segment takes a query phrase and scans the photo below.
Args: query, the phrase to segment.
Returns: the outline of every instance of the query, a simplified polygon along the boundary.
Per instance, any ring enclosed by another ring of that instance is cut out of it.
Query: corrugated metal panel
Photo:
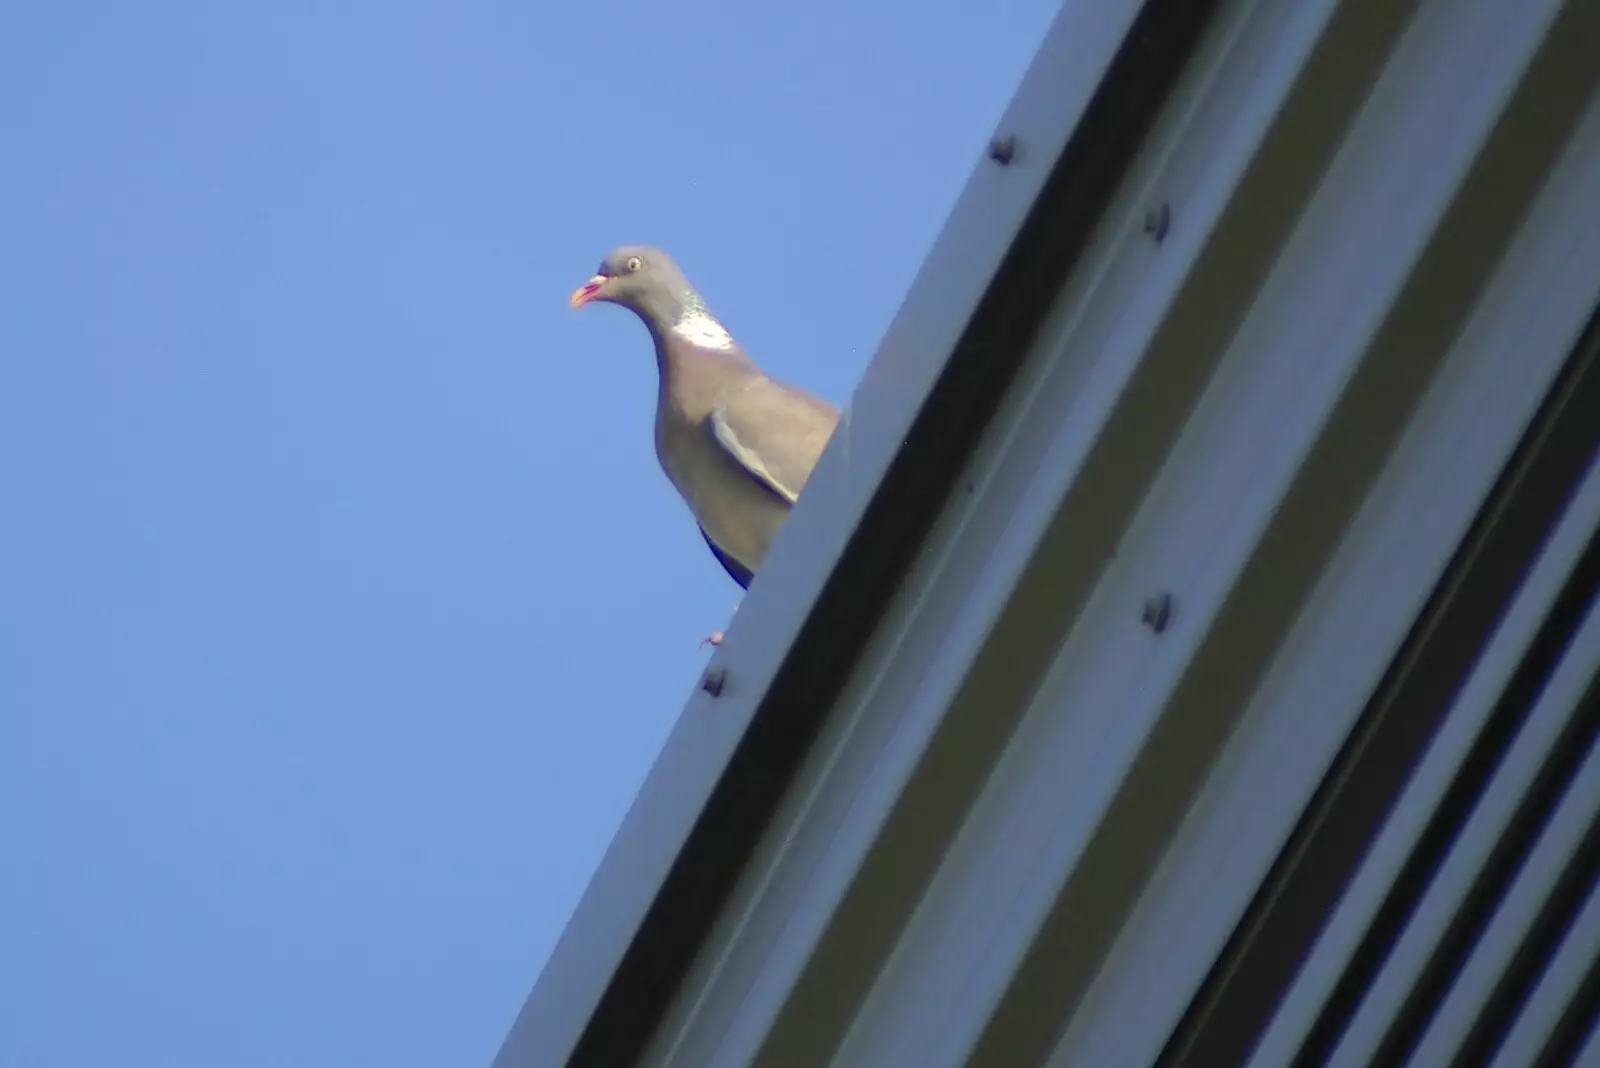
[[[720,709],[690,709],[672,742],[729,744],[714,716],[759,707],[714,789],[662,762],[501,1055],[502,1065],[647,1063],[658,1068],[1237,1065],[1539,1063],[1580,1043],[1596,993],[1592,778],[1585,551],[1600,517],[1592,353],[1571,348],[1600,296],[1600,5],[1557,0],[1224,0],[1214,12],[1168,4],[1169,32],[1127,38],[1098,96],[1046,181],[1011,247],[960,212],[875,366],[908,372],[913,339],[957,336],[947,289],[976,311],[937,381],[918,364],[922,411],[879,410],[911,444],[820,482],[785,533],[866,515],[820,596],[812,588],[838,546],[780,554],[764,592],[817,598],[788,652],[757,626],[759,665],[726,653],[733,683]],[[1070,74],[1070,37],[1054,36],[1016,110],[1047,140]],[[999,172],[975,179],[974,205],[1020,219]],[[640,856],[657,895],[608,898]],[[1125,6],[1070,6],[1081,29],[1105,32]],[[968,246],[995,272],[977,296],[959,255]],[[887,473],[864,512],[857,481],[861,469]],[[885,398],[898,380],[886,369],[859,396]],[[1140,121],[1117,127],[1119,99]]]
[[[1253,1065],[1488,1064],[1503,1045],[1502,1065],[1567,1064],[1600,1010],[1600,897],[1600,766],[1593,746],[1600,722],[1600,501],[1600,328],[1592,324],[1450,571],[1365,714],[1161,1064],[1165,1066],[1237,1063],[1255,1046]]]

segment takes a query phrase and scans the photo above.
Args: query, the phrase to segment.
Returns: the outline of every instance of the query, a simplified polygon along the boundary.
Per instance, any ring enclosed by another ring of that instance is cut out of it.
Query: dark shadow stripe
[[[1591,823],[1492,994],[1461,1047],[1451,1068],[1473,1068],[1491,1063],[1588,899],[1593,895],[1600,872],[1600,819]],[[1583,699],[1584,704],[1567,733],[1576,734],[1575,728],[1586,728],[1587,739],[1564,736],[1556,745],[1557,756],[1570,747],[1585,759],[1593,746],[1596,722],[1600,717],[1600,694],[1593,686]]]
[[[1574,996],[1554,1028],[1550,1038],[1531,1068],[1569,1068],[1577,1063],[1577,1056],[1594,1031],[1600,1016],[1600,959],[1596,959],[1591,965]]]

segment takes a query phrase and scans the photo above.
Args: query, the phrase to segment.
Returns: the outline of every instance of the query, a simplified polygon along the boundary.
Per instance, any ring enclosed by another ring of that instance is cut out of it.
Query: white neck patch
[[[686,312],[671,328],[673,333],[699,347],[703,348],[727,350],[734,347],[734,342],[731,336],[719,321],[704,311],[692,310]]]

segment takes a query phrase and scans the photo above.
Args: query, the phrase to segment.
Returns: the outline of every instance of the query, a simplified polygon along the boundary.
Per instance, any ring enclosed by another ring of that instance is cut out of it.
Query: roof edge
[[[590,1012],[567,1053],[544,1035],[536,1059],[523,1060],[518,1038],[556,1023],[529,998],[494,1062],[503,1068],[612,1066],[636,1063],[672,1001],[823,724],[819,711],[831,708],[1021,364],[1219,5],[1218,0],[1148,0],[1139,5],[1087,102],[1051,105],[1082,112],[933,383],[754,712]],[[952,212],[896,320],[934,299],[948,300],[949,276],[965,252],[957,241],[973,217],[992,218],[994,189],[982,180],[1003,161],[984,160]],[[1064,51],[1063,36],[1072,31],[1070,5],[1048,32],[1007,115],[1017,112],[1030,91],[1039,91]],[[557,949],[539,982],[556,981]],[[1031,148],[1025,141],[1014,149],[1020,160]],[[595,893],[603,869],[584,896]]]

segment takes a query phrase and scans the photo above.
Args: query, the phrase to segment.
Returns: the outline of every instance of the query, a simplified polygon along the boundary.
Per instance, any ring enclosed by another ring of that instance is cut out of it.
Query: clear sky
[[[0,986],[0,1064],[7,1068],[487,1065],[706,661],[698,640],[725,623],[741,592],[712,558],[652,453],[654,373],[643,328],[619,308],[568,309],[565,299],[615,243],[654,242],[672,252],[721,318],[769,371],[845,403],[1055,10],[1055,0],[681,0],[191,3],[13,0],[0,6]]]

